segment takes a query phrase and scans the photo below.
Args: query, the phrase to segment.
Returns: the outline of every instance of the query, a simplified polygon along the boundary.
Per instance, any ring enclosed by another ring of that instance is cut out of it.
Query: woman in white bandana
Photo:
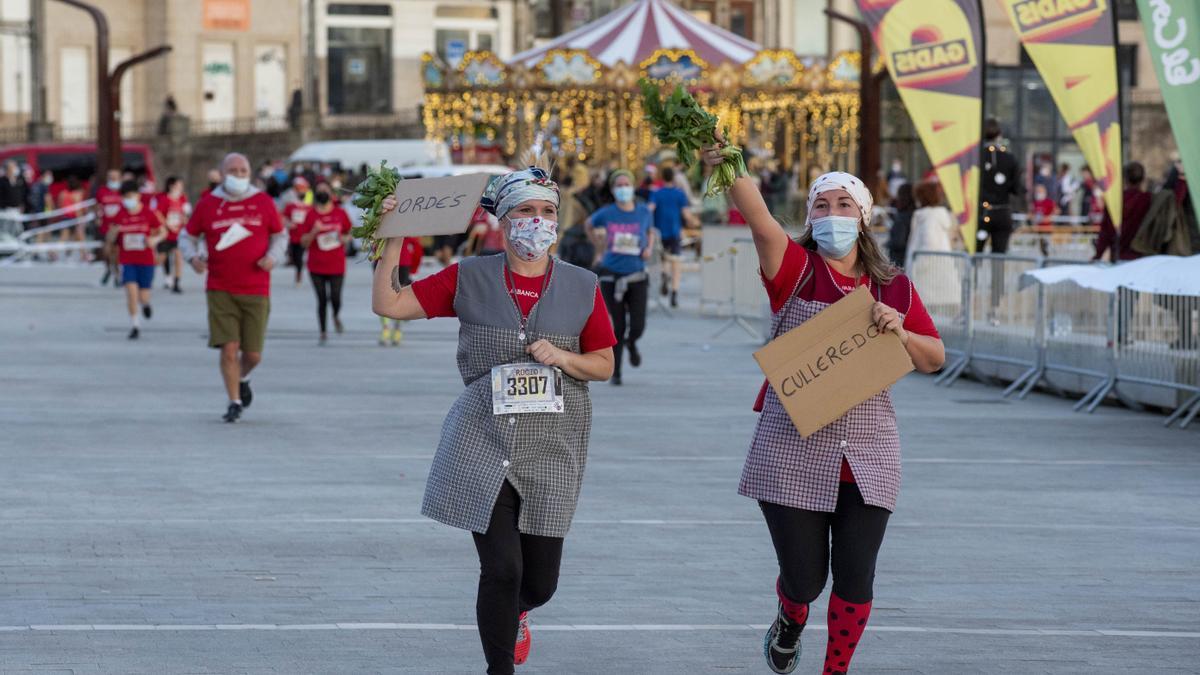
[[[790,673],[799,661],[801,633],[807,621],[809,605],[822,593],[831,568],[834,586],[829,600],[827,649],[822,674],[846,673],[871,611],[876,560],[889,516],[894,509],[900,481],[900,449],[894,410],[887,390],[850,409],[845,415],[803,439],[773,391],[765,384],[756,408],[761,413],[739,485],[739,493],[758,501],[769,529],[779,563],[777,616],[764,641],[765,658],[773,672]],[[792,241],[769,211],[758,189],[749,178],[738,178],[729,194],[751,229],[772,308],[777,336],[799,325],[860,286],[866,286],[876,300],[872,313],[879,330],[896,332],[919,372],[935,372],[944,362],[944,347],[911,282],[891,265],[868,230],[873,199],[861,179],[840,171],[822,175],[810,186],[805,227],[798,241]],[[705,162],[714,166],[721,161],[717,146],[704,151]]]
[[[551,258],[547,253],[557,238],[558,188],[542,169],[534,167],[495,178],[480,203],[499,220],[506,236],[504,253],[468,258],[410,286],[400,286],[397,265],[403,244],[400,238],[389,240],[373,281],[373,310],[381,316],[402,320],[456,316],[461,322],[457,361],[466,388],[447,415],[426,487],[421,513],[442,523],[472,531],[481,566],[476,612],[488,673],[508,674],[527,659],[531,642],[527,612],[547,602],[556,590],[563,542],[577,506],[592,421],[588,382],[608,379],[613,372],[615,335],[594,273]],[[383,201],[385,212],[396,207],[394,198]]]

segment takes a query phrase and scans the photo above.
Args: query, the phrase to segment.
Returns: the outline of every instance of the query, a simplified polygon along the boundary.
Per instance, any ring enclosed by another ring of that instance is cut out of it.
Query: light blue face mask
[[[616,200],[621,203],[628,203],[633,201],[634,197],[634,188],[631,186],[619,186],[613,188],[613,193]]]
[[[813,238],[817,244],[819,253],[827,258],[840,259],[846,257],[853,249],[859,237],[859,218],[843,216],[835,216],[831,215],[815,219],[811,222]]]

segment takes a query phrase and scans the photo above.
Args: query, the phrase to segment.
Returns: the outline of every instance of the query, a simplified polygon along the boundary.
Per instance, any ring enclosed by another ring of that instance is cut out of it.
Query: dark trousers
[[[987,234],[986,238],[977,241],[977,253],[983,253],[985,247],[990,246],[990,252],[994,254],[1006,254],[1013,229],[1010,210],[1002,210],[985,210],[982,215],[988,218],[989,222],[985,223],[980,219],[979,231]],[[1004,263],[1000,261],[992,261],[991,300],[990,306],[993,311],[998,305],[1004,290]]]
[[[289,243],[288,250],[288,265],[295,267],[295,275],[296,283],[299,283],[302,277],[303,267],[303,263],[305,252],[305,247],[298,242]]]
[[[488,667],[487,674],[514,674],[514,652],[519,614],[546,604],[557,589],[563,542],[562,538],[522,534],[517,528],[521,499],[511,484],[505,480],[496,502],[486,534],[472,533],[480,562],[480,577],[476,608],[478,629]]]
[[[601,291],[612,321],[617,342],[614,348],[614,376],[620,376],[624,346],[635,342],[644,334],[648,297],[649,279],[629,283],[624,295],[619,302],[615,297],[615,281],[601,281]]]
[[[865,504],[856,485],[852,483],[841,483],[834,513],[804,510],[765,502],[759,503],[767,523],[777,555],[783,592],[790,599],[799,603],[809,603],[816,599],[824,588],[831,567],[833,576],[833,593],[845,601],[857,604],[873,601],[873,583],[878,552],[882,542],[890,512],[883,508]]]
[[[318,305],[317,309],[320,331],[325,334],[327,325],[326,321],[327,307],[331,304],[333,316],[338,317],[340,313],[344,275],[324,275],[309,272],[317,298]]]

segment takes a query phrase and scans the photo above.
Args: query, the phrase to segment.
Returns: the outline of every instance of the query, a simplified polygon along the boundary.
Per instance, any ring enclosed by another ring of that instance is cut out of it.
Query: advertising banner
[[[983,68],[985,57],[979,0],[857,0],[858,7],[869,26],[895,85],[934,167],[951,211],[955,214],[967,246],[973,252],[976,240],[982,112]]]
[[[1115,22],[1111,0],[998,0],[1043,79],[1095,178],[1104,192],[1104,200],[1114,225],[1120,227],[1122,212],[1122,151],[1119,89],[1115,45]]]

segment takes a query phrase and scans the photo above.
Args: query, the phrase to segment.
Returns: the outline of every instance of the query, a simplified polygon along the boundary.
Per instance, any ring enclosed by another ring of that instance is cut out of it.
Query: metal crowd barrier
[[[1197,324],[1200,297],[1140,293],[1123,288],[1112,294],[1066,284],[1019,286],[1020,275],[1035,268],[1080,263],[1076,260],[1012,255],[968,255],[964,253],[916,251],[908,271],[941,334],[950,360],[935,382],[949,387],[967,370],[981,380],[1012,379],[1001,396],[1023,398],[1039,384],[1061,395],[1082,394],[1074,409],[1091,412],[1111,395],[1135,410],[1149,404],[1175,409],[1164,425],[1186,427],[1200,414],[1200,328]]]
[[[95,200],[87,200],[77,205],[44,213],[30,214],[14,214],[0,213],[0,254],[5,256],[0,261],[0,265],[10,265],[38,255],[91,251],[102,247],[104,242],[92,240],[72,241],[45,242],[37,241],[47,235],[73,230],[82,225],[86,229],[96,219]]]

